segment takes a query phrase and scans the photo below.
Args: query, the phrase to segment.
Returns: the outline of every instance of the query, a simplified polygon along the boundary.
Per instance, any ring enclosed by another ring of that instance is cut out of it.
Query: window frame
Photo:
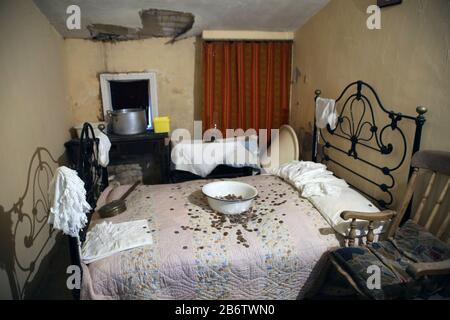
[[[107,119],[107,112],[113,110],[111,100],[111,90],[110,81],[122,81],[124,82],[129,81],[144,80],[148,80],[149,84],[148,88],[149,90],[149,110],[150,119],[148,119],[148,128],[151,129],[153,128],[153,118],[158,116],[158,106],[157,87],[156,72],[152,71],[147,72],[133,73],[104,73],[100,74],[100,83],[102,100],[103,114],[105,119]]]

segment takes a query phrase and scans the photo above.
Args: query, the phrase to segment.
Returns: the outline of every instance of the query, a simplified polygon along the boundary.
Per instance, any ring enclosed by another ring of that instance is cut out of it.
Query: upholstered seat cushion
[[[348,247],[335,250],[332,254],[338,262],[350,275],[355,282],[359,289],[363,291],[368,297],[379,300],[392,299],[408,299],[417,296],[419,289],[411,277],[406,274],[406,277],[399,277],[398,272],[394,271],[379,259],[369,248],[363,247]],[[369,279],[374,273],[373,266],[379,267],[380,273],[380,288],[369,287],[374,284],[373,279]]]
[[[437,291],[449,282],[449,277],[431,277],[427,279],[414,280],[406,271],[409,264],[416,262],[435,262],[450,259],[450,248],[423,228],[408,220],[397,232],[394,240],[377,242],[365,247],[351,247],[336,249],[332,254],[341,265],[351,276],[360,289],[369,297],[376,299],[411,299],[419,295],[423,296]],[[379,266],[381,273],[380,289],[368,289],[367,280],[374,273],[369,271],[369,266]]]
[[[424,229],[422,226],[416,224],[409,219],[396,233],[393,242],[398,249],[400,251],[408,258],[415,262],[431,262],[442,261],[450,258],[450,248],[445,243],[441,241],[432,234]]]

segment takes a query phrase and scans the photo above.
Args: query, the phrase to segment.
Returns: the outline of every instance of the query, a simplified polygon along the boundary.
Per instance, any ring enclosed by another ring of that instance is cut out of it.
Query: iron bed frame
[[[415,122],[415,130],[411,156],[420,149],[422,130],[425,120],[424,114],[428,111],[426,107],[420,106],[416,108],[417,116],[415,117],[387,110],[373,87],[360,80],[349,84],[335,101],[337,107],[340,101],[344,101],[341,110],[337,110],[338,116],[336,128],[332,129],[328,123],[326,129],[319,129],[316,125],[316,116],[314,119],[312,158],[314,162],[330,162],[339,166],[363,180],[377,187],[387,196],[387,200],[376,197],[363,190],[358,190],[375,201],[381,209],[385,209],[392,205],[395,200],[391,190],[397,185],[395,174],[404,164],[409,150],[406,136],[400,125],[404,120]],[[330,156],[329,150],[334,150],[344,155],[352,158],[366,165],[376,169],[383,177],[387,177],[389,181],[380,183],[347,166]],[[401,136],[401,156],[397,163],[391,167],[384,165],[384,160],[389,160],[385,157],[391,156],[398,147],[390,143],[385,143],[384,135],[389,128]],[[358,152],[359,146],[373,153],[384,156],[382,160],[378,163],[365,158]],[[382,113],[388,116],[388,123],[378,127],[373,107],[378,106]],[[332,142],[331,137],[336,137],[350,143],[350,148],[346,150]],[[321,147],[322,155],[318,156],[319,136],[323,141]],[[316,90],[314,100],[317,101],[321,94],[321,90]],[[357,106],[361,108],[359,120],[355,114]],[[372,94],[375,99],[373,104],[366,93]],[[328,132],[326,136],[324,131]]]
[[[412,154],[419,150],[421,137],[422,127],[425,122],[424,114],[428,111],[425,107],[417,107],[418,117],[413,117],[386,110],[374,89],[364,81],[356,81],[347,86],[335,102],[339,102],[350,89],[356,86],[356,92],[351,94],[345,102],[338,119],[338,126],[334,131],[328,126],[327,131],[332,135],[352,142],[349,151],[344,151],[325,139],[323,132],[314,125],[313,144],[313,161],[318,161],[317,152],[317,132],[324,139],[323,152],[324,156],[321,161],[328,161],[336,163],[347,169],[352,173],[376,185],[384,192],[391,196],[387,202],[379,198],[377,202],[383,208],[391,204],[393,200],[393,196],[390,190],[395,186],[395,179],[392,173],[400,168],[406,159],[407,151],[407,143],[405,135],[398,125],[403,119],[415,121],[416,127]],[[85,123],[80,137],[80,158],[76,169],[80,178],[84,181],[87,194],[87,202],[95,209],[96,202],[100,194],[108,185],[104,178],[103,169],[98,162],[98,140],[95,136],[93,128],[89,123]],[[384,131],[389,127],[393,130],[398,130],[403,138],[404,149],[400,162],[394,167],[390,168],[377,165],[359,156],[357,145],[363,147],[386,156],[390,156],[395,148],[392,144],[385,144],[383,140]],[[335,149],[353,158],[379,169],[385,176],[389,176],[393,181],[389,184],[378,184],[374,181],[341,164],[329,156],[325,151],[331,148]],[[88,222],[84,229],[80,231],[79,238],[69,237],[72,263],[81,267],[80,246],[84,241],[94,209],[88,213]],[[388,115],[390,122],[380,130],[376,125],[373,106],[369,99],[363,92],[363,88],[367,88],[375,96],[376,100],[382,111]],[[354,101],[363,101],[363,114],[356,127],[353,115],[353,105]],[[350,133],[342,129],[342,124],[345,120],[352,124]],[[370,134],[368,138],[361,138],[363,131],[368,126]],[[367,105],[370,110],[370,120],[362,120],[366,113]],[[345,115],[346,106],[350,101],[350,117]],[[74,289],[74,298],[80,298],[80,289]],[[320,96],[321,91],[316,89],[315,100]],[[374,139],[376,146],[372,146],[368,143]],[[372,196],[362,191],[366,195],[373,199]]]
[[[69,246],[72,265],[78,266],[82,275],[80,247],[85,240],[89,225],[96,206],[96,203],[101,193],[108,185],[106,169],[100,166],[98,159],[98,153],[99,139],[95,137],[94,129],[90,123],[84,123],[80,136],[79,158],[76,168],[72,168],[77,171],[79,177],[83,180],[86,191],[86,199],[92,209],[87,215],[88,220],[85,227],[81,230],[80,230],[78,238],[69,236]],[[80,289],[75,288],[73,291],[73,295],[75,299],[80,299]]]

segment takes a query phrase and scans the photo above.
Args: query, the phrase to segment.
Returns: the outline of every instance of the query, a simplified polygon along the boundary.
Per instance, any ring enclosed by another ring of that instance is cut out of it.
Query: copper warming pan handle
[[[141,182],[140,181],[136,181],[120,198],[109,203],[104,205],[100,208],[98,210],[99,213],[102,218],[106,218],[115,216],[125,211],[126,210],[126,206],[125,199],[132,193]]]

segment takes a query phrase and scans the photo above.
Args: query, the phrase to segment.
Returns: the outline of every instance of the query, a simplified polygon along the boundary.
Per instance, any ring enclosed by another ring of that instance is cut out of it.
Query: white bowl
[[[231,215],[240,214],[248,210],[251,206],[255,197],[256,197],[258,193],[256,188],[248,184],[235,181],[219,181],[207,184],[203,186],[202,191],[207,198],[209,206],[214,210],[220,213]],[[230,195],[234,195],[238,197],[242,197],[242,199],[223,199]]]

